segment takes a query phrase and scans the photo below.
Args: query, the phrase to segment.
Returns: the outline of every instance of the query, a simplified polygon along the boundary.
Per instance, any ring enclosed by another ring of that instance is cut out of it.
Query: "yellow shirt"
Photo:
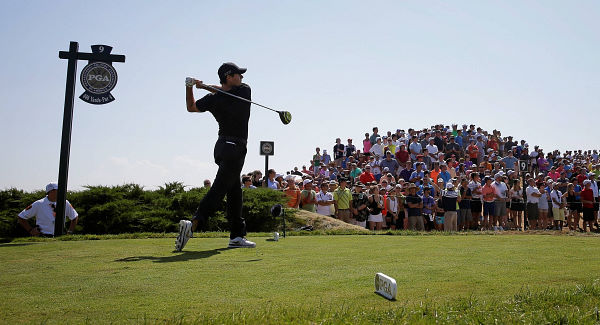
[[[350,207],[350,203],[352,196],[351,191],[347,188],[346,187],[343,191],[340,187],[333,192],[334,200],[337,204],[337,208],[340,209],[349,209]]]

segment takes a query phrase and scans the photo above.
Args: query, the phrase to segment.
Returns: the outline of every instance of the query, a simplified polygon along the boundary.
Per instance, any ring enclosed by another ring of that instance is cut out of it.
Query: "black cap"
[[[219,67],[218,71],[218,75],[221,80],[225,80],[226,76],[236,74],[236,73],[241,74],[245,73],[248,70],[245,68],[240,68],[235,64],[231,62],[226,62],[228,63],[224,63]]]

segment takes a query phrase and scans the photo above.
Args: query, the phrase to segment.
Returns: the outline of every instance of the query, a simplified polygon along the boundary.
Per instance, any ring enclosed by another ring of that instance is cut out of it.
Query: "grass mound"
[[[298,230],[300,227],[308,225],[312,226],[316,230],[326,232],[330,231],[335,232],[369,232],[365,228],[350,224],[328,216],[324,216],[317,213],[313,213],[305,210],[296,210],[289,216],[287,216],[289,223],[288,227],[294,230]]]

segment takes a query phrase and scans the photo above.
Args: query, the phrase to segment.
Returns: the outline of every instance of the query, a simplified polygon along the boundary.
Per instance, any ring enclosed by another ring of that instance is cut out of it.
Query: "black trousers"
[[[210,216],[212,216],[217,206],[227,194],[227,203],[226,212],[231,228],[230,238],[242,237],[246,236],[246,227],[244,218],[242,218],[242,192],[240,178],[241,171],[243,167],[247,150],[245,141],[237,141],[234,139],[227,139],[219,138],[214,147],[214,159],[219,168],[213,184],[201,202],[193,218],[198,219],[200,224],[206,222]]]

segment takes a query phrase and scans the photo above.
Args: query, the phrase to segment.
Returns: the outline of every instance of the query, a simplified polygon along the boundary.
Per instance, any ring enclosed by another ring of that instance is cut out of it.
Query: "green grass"
[[[600,304],[600,247],[599,236],[487,235],[467,236],[293,236],[274,243],[265,237],[250,237],[258,243],[257,249],[225,249],[226,238],[193,238],[182,253],[172,253],[174,238],[22,242],[0,244],[0,319],[2,323],[111,323],[310,323],[457,323],[515,323],[600,322],[598,311]],[[376,272],[382,272],[395,278],[399,287],[397,301],[388,301],[373,293],[373,279]]]

